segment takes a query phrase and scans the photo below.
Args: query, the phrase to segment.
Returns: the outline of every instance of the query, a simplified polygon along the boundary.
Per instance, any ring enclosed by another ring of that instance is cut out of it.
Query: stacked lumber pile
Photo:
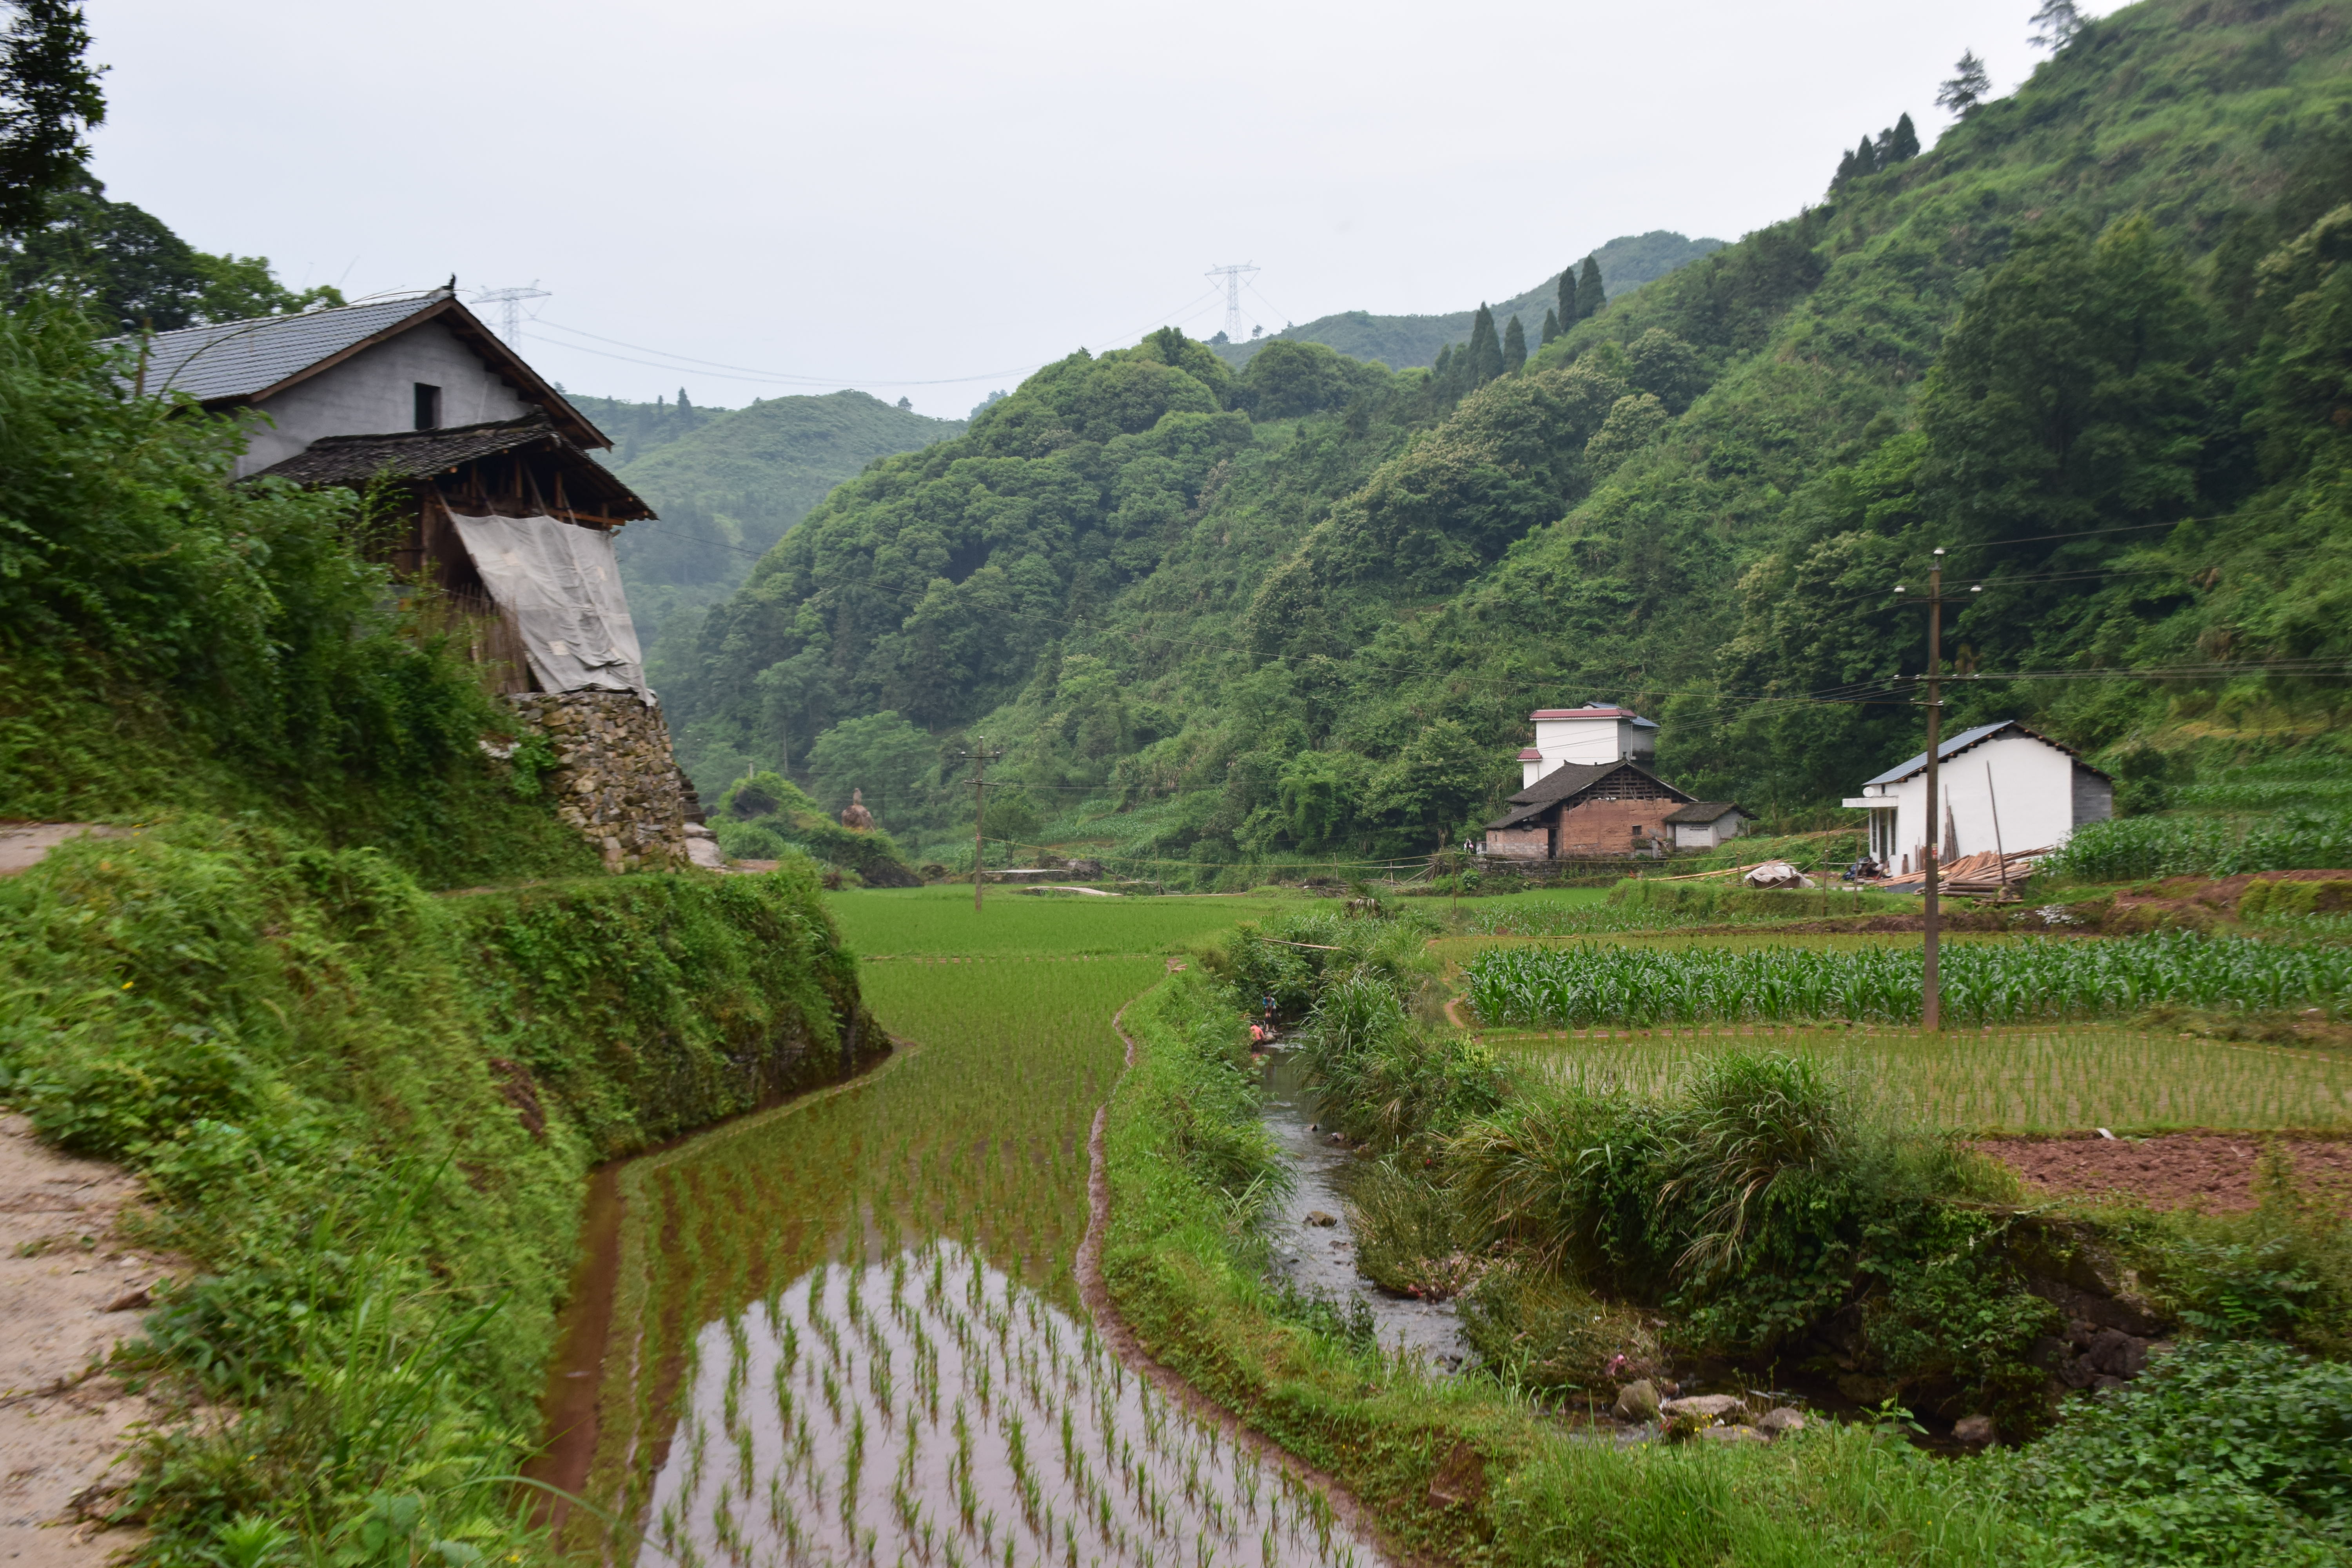
[[[1965,896],[1992,896],[2022,884],[2032,873],[2034,858],[2051,852],[2047,847],[2002,856],[1990,850],[1960,857],[1941,868],[1938,879],[1938,892]],[[1890,877],[1876,885],[1889,891],[1918,891],[1924,889],[1926,872],[1922,870]]]

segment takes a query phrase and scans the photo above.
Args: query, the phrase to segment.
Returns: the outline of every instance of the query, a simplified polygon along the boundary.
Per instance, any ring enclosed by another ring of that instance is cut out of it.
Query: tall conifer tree
[[[1515,313],[1508,321],[1504,333],[1502,348],[1502,362],[1504,374],[1516,374],[1523,369],[1528,357],[1526,332],[1520,318]]]
[[[1920,142],[1911,118],[1906,111],[1898,120],[1892,131],[1885,162],[1891,163],[1907,161],[1920,153]]]
[[[1540,345],[1547,345],[1559,335],[1560,328],[1557,311],[1549,306],[1540,331]]]
[[[1469,347],[1469,370],[1465,390],[1474,389],[1498,376],[1504,368],[1503,352],[1489,306],[1482,302],[1475,313]]]
[[[1559,311],[1559,325],[1563,331],[1581,318],[1578,307],[1578,290],[1575,264],[1571,264],[1560,273],[1558,284]]]
[[[1580,319],[1594,315],[1605,301],[1605,289],[1596,258],[1591,255],[1583,261],[1578,281],[1577,300]]]

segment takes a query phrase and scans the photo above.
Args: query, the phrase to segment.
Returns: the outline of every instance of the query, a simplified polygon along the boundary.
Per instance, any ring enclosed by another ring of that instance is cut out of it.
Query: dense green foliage
[[[964,423],[919,416],[856,391],[762,399],[736,410],[695,407],[681,388],[677,403],[636,404],[584,397],[574,401],[616,441],[608,460],[660,516],[621,531],[614,546],[657,690],[672,679],[669,664],[690,647],[701,610],[724,599],[744,582],[755,562],[834,489],[877,459],[961,435]]]
[[[513,872],[588,868],[593,857],[541,803],[520,800],[491,770],[477,742],[513,728],[425,604],[394,601],[385,571],[361,557],[370,524],[348,496],[226,483],[239,439],[235,425],[163,400],[126,396],[79,316],[38,307],[0,321],[0,479],[9,498],[0,519],[0,815],[37,818],[148,812],[172,805],[226,811],[264,809],[342,843],[373,843],[438,886]]]
[[[404,1496],[413,1545],[508,1529],[500,1492],[482,1484],[526,1453],[553,1310],[571,1276],[581,1179],[588,1166],[744,1109],[814,1066],[831,1068],[858,994],[807,871],[735,879],[616,877],[436,899],[373,849],[325,850],[257,825],[188,817],[122,840],[81,839],[0,886],[0,983],[14,1000],[0,1031],[6,1094],[48,1138],[142,1172],[158,1200],[152,1244],[183,1251],[199,1268],[148,1323],[155,1364],[239,1405],[236,1417],[153,1437],[154,1465],[136,1492],[171,1542],[194,1542],[244,1512],[277,1519],[337,1562],[392,1560],[365,1543],[383,1499]]]
[[[764,772],[751,774],[729,785],[708,817],[723,851],[732,858],[775,859],[787,855],[803,856],[856,874],[867,885],[885,888],[916,886],[920,879],[904,862],[889,835],[877,829],[855,831],[824,814],[803,791],[778,774]]]
[[[1650,948],[1580,943],[1559,947],[1504,946],[1483,950],[1468,966],[1467,996],[1481,1019],[1502,1026],[1575,1028],[1607,1023],[1666,1024],[1705,1021],[1843,1019],[1913,1024],[1920,1016],[1924,982],[1920,948],[1888,946],[1832,952],[1793,946]],[[2323,943],[2305,945],[2177,931],[2093,942],[2037,936],[1949,947],[1940,955],[1939,991],[1944,1017],[1974,1026],[2137,1012],[2165,1004],[2215,1010],[2279,1010],[2318,1005],[2332,1011],[2352,995],[2352,948]]]
[[[1322,852],[1395,854],[1473,827],[1511,787],[1531,706],[1617,698],[1663,719],[1662,768],[1693,793],[1782,815],[1820,810],[1919,743],[1904,701],[1807,701],[1833,688],[1869,698],[1923,666],[1919,616],[1892,595],[1942,545],[1956,587],[1984,586],[1945,634],[1961,670],[1951,721],[2017,716],[2127,773],[2127,756],[2175,773],[2282,752],[2336,722],[2339,683],[2300,676],[2295,660],[2344,658],[2345,399],[2352,327],[2340,209],[2352,200],[2352,47],[2329,0],[2242,12],[2149,0],[2087,25],[2011,98],[1979,105],[1928,151],[1849,179],[1829,202],[1684,267],[1570,325],[1516,374],[1455,374],[1366,377],[1318,409],[1250,419],[1249,386],[1170,335],[1120,354],[1060,363],[982,414],[966,438],[885,463],[822,507],[707,626],[696,668],[672,682],[702,740],[774,764],[837,721],[887,710],[950,742],[969,729],[1011,748],[1005,773],[1050,792],[1062,834],[1204,863]],[[2162,679],[1996,679],[2011,671],[2214,667]],[[942,788],[930,818],[943,834],[964,806]],[[1557,309],[1550,286],[1492,318]]]

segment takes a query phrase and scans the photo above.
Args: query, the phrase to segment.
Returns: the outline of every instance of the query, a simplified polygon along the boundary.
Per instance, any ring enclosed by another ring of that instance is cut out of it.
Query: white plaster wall
[[[518,417],[530,407],[453,332],[437,321],[424,323],[300,383],[261,405],[275,426],[255,422],[248,448],[236,468],[239,478],[295,455],[321,437],[399,432],[415,428],[414,385],[421,381],[442,388],[441,424],[453,426]]]
[[[1566,763],[1591,764],[1613,763],[1630,756],[1654,756],[1654,731],[1624,720],[1537,720],[1535,749],[1542,753],[1541,773],[1547,773]]]
[[[1944,852],[1947,860],[1996,848],[1993,805],[1998,804],[2000,847],[2011,853],[2053,847],[2064,842],[2074,826],[2074,759],[2062,751],[2028,737],[2008,733],[1943,762],[1938,784],[1949,806],[1956,839]],[[1924,773],[1896,785],[1895,864],[1907,855],[1916,870],[1920,849],[1927,840],[1926,779]],[[1986,770],[1989,763],[1992,771],[1990,792]]]

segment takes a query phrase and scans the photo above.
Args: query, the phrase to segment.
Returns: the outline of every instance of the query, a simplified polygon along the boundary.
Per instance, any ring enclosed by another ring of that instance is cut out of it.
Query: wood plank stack
[[[2048,847],[2015,852],[2005,857],[1990,850],[1964,856],[1942,867],[1938,879],[1938,892],[1960,896],[1996,896],[2006,888],[2016,889],[2032,874],[2034,858],[2051,852]],[[1887,878],[1875,886],[1895,891],[1919,891],[1924,888],[1926,874],[1922,869]]]

